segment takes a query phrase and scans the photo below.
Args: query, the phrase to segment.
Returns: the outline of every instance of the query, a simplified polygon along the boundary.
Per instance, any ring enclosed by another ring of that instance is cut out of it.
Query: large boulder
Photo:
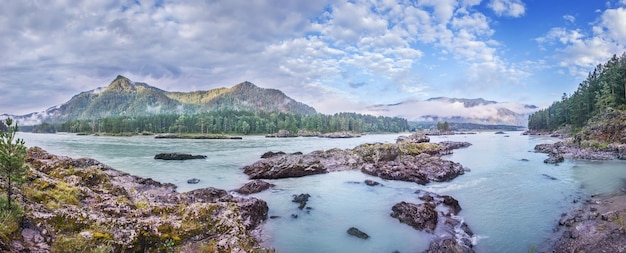
[[[434,156],[430,156],[426,154],[422,154],[415,156],[403,155],[392,161],[362,164],[361,171],[366,174],[380,177],[384,179],[413,182],[424,185],[432,181],[441,182],[450,180],[460,175],[464,174],[467,169],[460,164]]]
[[[282,156],[275,156],[268,159],[261,160],[244,167],[244,173],[248,175],[252,179],[276,179],[283,178],[300,177],[310,175],[326,173],[329,172],[319,160],[312,156],[298,155],[284,155]]]

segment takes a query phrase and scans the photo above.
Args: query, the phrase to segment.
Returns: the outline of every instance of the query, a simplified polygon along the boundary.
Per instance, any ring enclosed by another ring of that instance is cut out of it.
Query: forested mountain
[[[609,109],[626,110],[626,52],[619,57],[615,55],[605,64],[600,64],[588,75],[587,79],[580,83],[577,90],[568,96],[565,92],[560,101],[556,101],[552,105],[545,109],[538,111],[530,116],[528,126],[532,130],[553,131],[566,126],[570,126],[574,128],[580,128],[586,125],[591,118],[599,114],[604,113]]]
[[[194,114],[222,110],[287,113],[307,115],[316,114],[315,109],[292,99],[279,90],[260,88],[249,82],[245,82],[230,88],[220,88],[206,91],[184,92],[168,92],[144,83],[134,82],[123,76],[118,76],[106,87],[84,92],[76,95],[67,102],[57,107],[53,107],[43,112],[19,116],[9,115],[4,116],[14,118],[23,125],[31,125],[43,122],[58,123],[76,119],[85,120],[128,116],[132,117],[162,114]]]

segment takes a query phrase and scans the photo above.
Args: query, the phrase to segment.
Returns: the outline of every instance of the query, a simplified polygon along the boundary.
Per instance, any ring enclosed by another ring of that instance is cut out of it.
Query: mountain
[[[472,99],[460,98],[437,97],[422,101],[418,100],[409,100],[393,104],[379,105],[375,105],[367,108],[385,115],[403,117],[410,121],[423,122],[443,122],[468,123],[494,125],[502,125],[527,126],[528,117],[531,113],[537,110],[537,106],[514,103],[504,103],[477,98]]]
[[[144,116],[154,114],[170,113],[193,114],[202,112],[227,109],[232,110],[278,112],[308,115],[317,113],[314,108],[294,100],[278,90],[261,88],[249,82],[244,82],[229,88],[219,88],[205,91],[183,92],[170,92],[162,90],[144,83],[134,82],[125,77],[120,75],[107,86],[88,91],[82,92],[74,96],[67,102],[59,106],[52,107],[44,111],[21,115],[1,115],[0,118],[13,117],[22,125],[32,125],[44,122],[61,122],[76,119],[92,119],[115,116]]]

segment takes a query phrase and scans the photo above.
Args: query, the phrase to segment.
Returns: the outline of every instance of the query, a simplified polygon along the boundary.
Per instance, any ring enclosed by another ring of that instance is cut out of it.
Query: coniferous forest
[[[84,133],[106,132],[111,134],[124,133],[140,133],[144,132],[157,133],[197,133],[220,134],[267,134],[276,132],[283,129],[294,133],[300,130],[316,131],[324,133],[344,131],[361,132],[397,132],[408,131],[410,127],[406,119],[401,118],[365,115],[354,113],[340,113],[332,115],[317,114],[311,115],[305,115],[270,112],[256,112],[229,110],[220,110],[191,115],[185,114],[164,114],[135,117],[113,117],[91,120],[73,120],[53,125],[44,123],[33,127],[33,132],[61,132]]]
[[[587,78],[579,84],[578,89],[570,95],[564,93],[560,101],[556,101],[552,105],[545,109],[538,111],[530,116],[528,126],[530,130],[549,131],[553,131],[566,126],[570,126],[576,129],[580,128],[586,125],[588,120],[597,114],[610,109],[626,110],[626,52],[619,57],[615,55],[605,64],[599,64],[593,71],[589,73]]]

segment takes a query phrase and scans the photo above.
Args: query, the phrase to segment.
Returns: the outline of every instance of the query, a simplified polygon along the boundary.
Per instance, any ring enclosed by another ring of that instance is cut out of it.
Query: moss
[[[63,235],[58,235],[51,248],[51,252],[76,252],[80,253],[85,252],[93,253],[102,252],[114,252],[113,248],[106,242],[101,242],[100,240],[93,238],[86,238],[78,234],[73,234],[67,235],[61,234]]]
[[[415,143],[405,142],[401,144],[399,144],[399,148],[402,154],[405,155],[418,155],[424,153],[432,155],[437,154],[442,147],[438,144],[432,143]]]
[[[29,200],[41,203],[49,209],[57,209],[63,205],[80,205],[81,193],[76,187],[63,182],[52,182],[36,179],[29,184],[28,187],[25,187],[24,193]]]
[[[75,217],[71,217],[67,215],[63,214],[58,214],[49,219],[49,224],[53,226],[54,231],[64,233],[76,233],[80,232],[89,227],[88,224],[85,224],[84,220],[80,220],[79,218]]]

